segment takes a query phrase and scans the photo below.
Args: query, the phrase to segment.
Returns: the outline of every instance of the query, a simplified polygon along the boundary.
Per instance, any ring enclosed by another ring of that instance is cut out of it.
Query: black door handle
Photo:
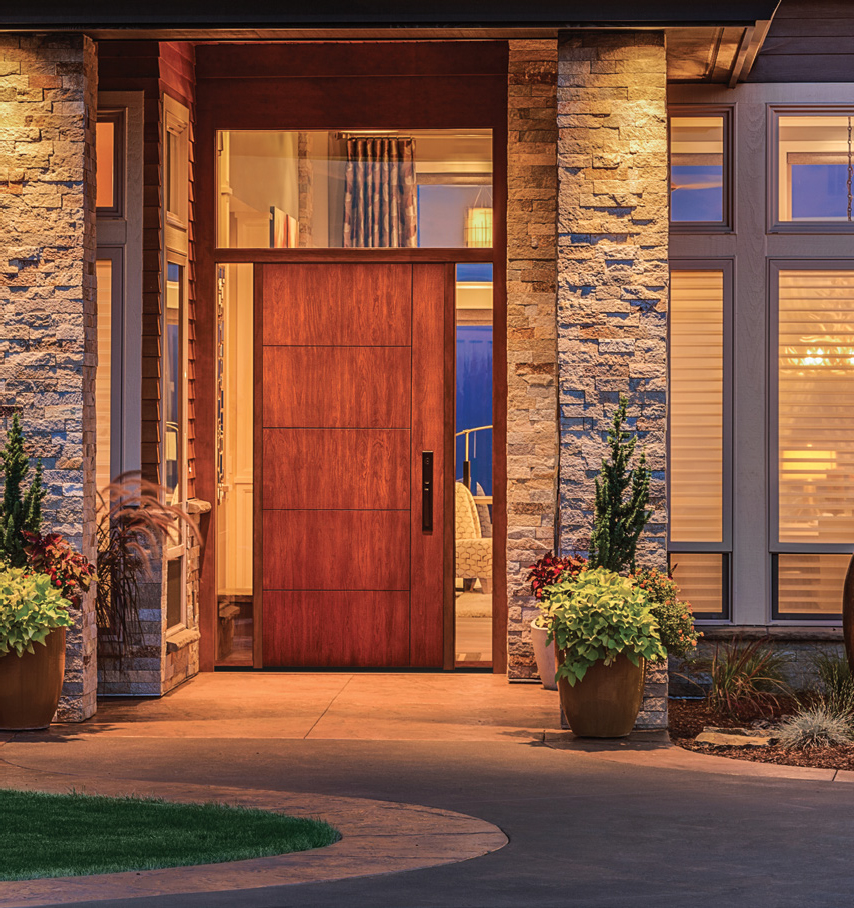
[[[432,532],[433,528],[433,451],[422,451],[422,531],[427,532]]]

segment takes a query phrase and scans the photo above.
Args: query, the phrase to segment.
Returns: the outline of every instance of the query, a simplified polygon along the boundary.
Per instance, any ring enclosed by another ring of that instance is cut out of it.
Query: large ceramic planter
[[[49,726],[58,706],[64,677],[66,628],[57,628],[49,634],[44,645],[35,643],[33,653],[26,652],[20,657],[13,652],[0,656],[0,730],[20,731],[41,729]]]
[[[640,658],[640,665],[635,667],[625,655],[619,655],[609,667],[599,661],[590,667],[582,680],[571,686],[565,678],[561,678],[558,683],[561,705],[573,733],[582,737],[611,738],[627,736],[632,731],[642,702],[644,681],[644,660]],[[564,661],[564,653],[559,651],[560,662]]]
[[[532,621],[531,627],[532,635],[532,641],[538,673],[545,690],[557,690],[557,684],[555,680],[556,668],[556,660],[554,647],[548,644],[548,630],[536,626]]]

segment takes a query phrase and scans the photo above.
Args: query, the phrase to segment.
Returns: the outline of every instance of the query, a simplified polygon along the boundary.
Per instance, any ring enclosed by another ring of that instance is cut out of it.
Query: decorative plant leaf
[[[72,626],[73,622],[68,613],[70,603],[52,583],[49,577],[19,568],[0,569],[0,659],[13,652],[20,656],[25,652],[34,652],[33,643],[43,644],[50,632],[56,628]]]

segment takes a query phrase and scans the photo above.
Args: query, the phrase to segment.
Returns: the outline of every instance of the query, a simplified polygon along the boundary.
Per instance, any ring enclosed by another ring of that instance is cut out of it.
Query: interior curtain
[[[344,247],[415,247],[417,243],[417,210],[413,139],[402,137],[350,137],[347,142],[347,161],[345,178]]]

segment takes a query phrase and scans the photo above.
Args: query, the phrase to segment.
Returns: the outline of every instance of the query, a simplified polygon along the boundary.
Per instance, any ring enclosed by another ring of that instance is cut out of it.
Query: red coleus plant
[[[525,580],[530,582],[532,592],[537,600],[542,600],[545,587],[556,583],[561,576],[568,572],[576,575],[586,568],[588,562],[583,556],[574,555],[556,558],[551,551],[529,567],[529,573]]]
[[[25,544],[24,548],[29,567],[50,577],[52,582],[71,603],[74,608],[79,608],[83,594],[88,590],[96,573],[95,566],[81,554],[75,551],[64,537],[56,532],[45,535],[24,531]]]

